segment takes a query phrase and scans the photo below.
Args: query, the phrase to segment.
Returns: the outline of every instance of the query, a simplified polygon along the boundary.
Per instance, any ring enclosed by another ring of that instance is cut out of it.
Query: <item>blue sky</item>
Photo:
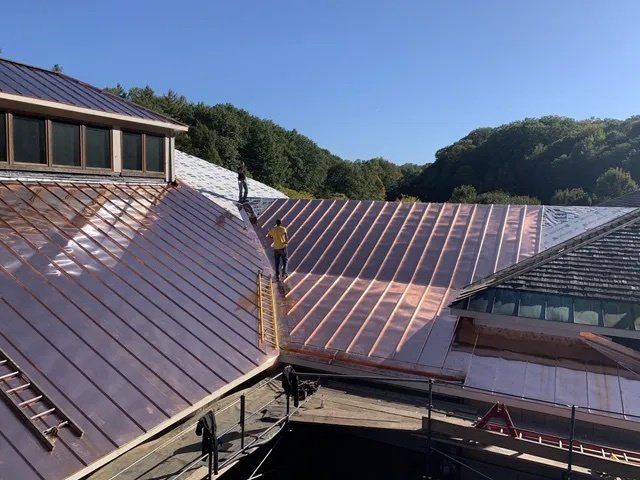
[[[125,87],[150,85],[161,93],[170,88],[193,100],[213,104],[227,101],[288,128],[294,128],[340,156],[351,159],[380,156],[399,162],[432,162],[435,151],[480,126],[493,126],[526,117],[555,114],[579,118],[596,117],[623,118],[640,113],[640,1],[538,0],[308,1],[121,1],[95,2],[59,0],[55,1],[8,2],[2,7],[3,25],[0,34],[1,56],[45,67],[60,63],[66,73],[101,87],[121,82]]]

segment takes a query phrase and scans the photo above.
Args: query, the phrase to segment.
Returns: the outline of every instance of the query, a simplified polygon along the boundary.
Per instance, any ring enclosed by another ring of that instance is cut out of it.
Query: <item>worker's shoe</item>
[[[282,280],[286,280],[288,277],[289,276],[288,273],[284,273],[282,276]]]

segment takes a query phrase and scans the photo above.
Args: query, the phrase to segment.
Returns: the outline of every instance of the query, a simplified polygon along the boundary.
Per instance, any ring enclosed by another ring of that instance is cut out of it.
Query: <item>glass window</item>
[[[80,129],[79,125],[57,122],[52,122],[52,162],[57,165],[80,166],[80,152],[79,141]]]
[[[127,170],[142,170],[142,135],[133,133],[123,132],[122,135],[122,142],[123,168]]]
[[[634,321],[631,326],[632,331],[634,328],[636,331],[640,331],[640,307],[639,305],[635,305],[634,310]]]
[[[146,135],[146,147],[145,151],[146,163],[146,170],[157,172],[164,172],[164,137],[161,137]]]
[[[570,318],[571,298],[567,297],[552,295],[547,296],[545,312],[545,319],[560,322],[569,322]]]
[[[86,167],[93,168],[102,168],[111,169],[110,132],[108,129],[92,127],[86,127],[85,134]]]
[[[485,290],[472,296],[470,299],[468,309],[473,311],[480,312],[487,312],[488,307],[489,303],[489,291]]]
[[[514,315],[515,311],[517,296],[516,292],[509,290],[497,289],[495,295],[492,312],[498,314]]]
[[[0,162],[7,162],[6,135],[6,115],[0,112]]]
[[[631,305],[617,302],[603,302],[604,315],[603,320],[604,326],[609,327],[627,329],[631,328],[633,321],[633,317],[631,307]]]
[[[574,301],[574,323],[592,325],[596,326],[600,325],[600,316],[601,302],[597,300],[581,299],[576,298]]]
[[[28,117],[13,116],[13,140],[14,162],[25,163],[46,164],[45,149],[45,121],[41,119],[37,119]]]
[[[543,307],[545,301],[545,297],[543,294],[523,292],[520,295],[519,311],[518,315],[524,317],[539,319],[542,317]]]

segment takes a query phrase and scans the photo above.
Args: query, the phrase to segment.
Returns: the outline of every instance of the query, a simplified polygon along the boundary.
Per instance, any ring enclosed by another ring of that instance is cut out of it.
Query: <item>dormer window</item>
[[[53,121],[51,125],[52,140],[51,141],[52,149],[51,147],[52,163],[55,165],[59,165],[81,167],[80,140],[80,125]]]
[[[87,168],[112,169],[111,154],[111,131],[105,128],[91,127],[88,126],[84,128],[85,133],[84,138],[85,164]]]
[[[17,164],[36,164],[47,165],[45,144],[46,146],[45,120],[43,119],[14,115],[12,124],[13,130],[13,162]]]
[[[133,172],[156,173],[160,173],[164,172],[165,167],[165,138],[153,135],[130,132],[123,132],[122,137],[122,148],[123,170]]]
[[[7,162],[8,155],[7,148],[7,131],[6,114],[0,111],[0,163],[3,163]]]

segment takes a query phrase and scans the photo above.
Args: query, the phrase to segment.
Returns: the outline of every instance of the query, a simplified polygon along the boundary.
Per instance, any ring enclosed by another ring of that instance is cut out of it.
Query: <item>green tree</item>
[[[476,188],[471,185],[462,185],[455,188],[454,189],[450,198],[448,202],[457,203],[475,203],[477,198],[477,192]]]
[[[618,197],[638,189],[637,183],[632,179],[630,174],[620,168],[610,168],[596,179],[595,193],[600,201],[607,199]]]
[[[568,188],[566,189],[556,190],[551,200],[551,204],[556,205],[576,205],[580,206],[591,205],[592,201],[590,195],[581,188]]]
[[[63,69],[59,64],[54,64],[51,70],[54,72],[58,73],[62,73]]]

